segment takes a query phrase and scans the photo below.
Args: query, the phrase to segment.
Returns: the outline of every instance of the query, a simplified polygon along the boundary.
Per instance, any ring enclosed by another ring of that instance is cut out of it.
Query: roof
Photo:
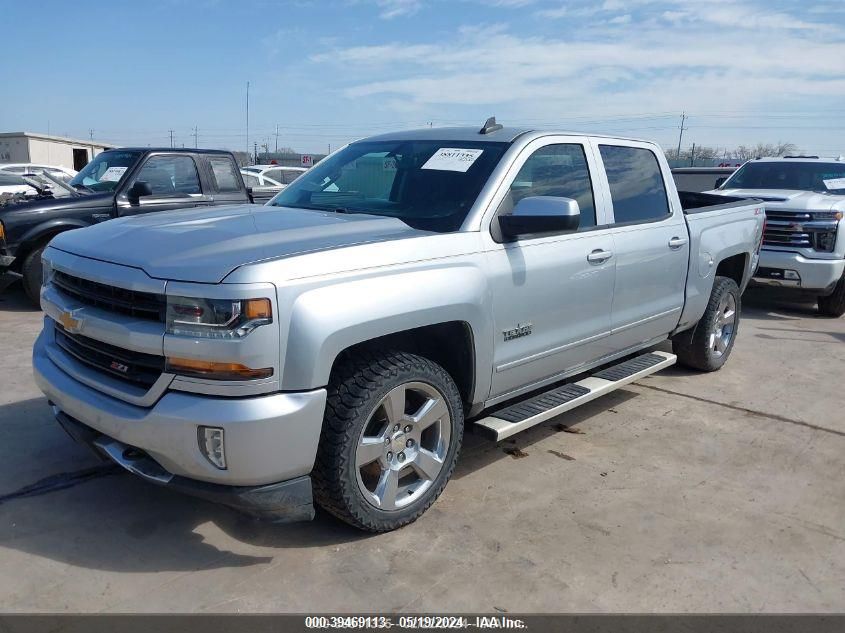
[[[738,169],[738,167],[729,166],[725,167],[711,166],[713,167],[677,167],[671,168],[671,173],[688,174],[723,174],[732,173]]]
[[[821,158],[816,156],[810,157],[789,156],[785,157],[763,157],[754,159],[752,162],[783,162],[806,163],[841,163],[845,162],[845,157],[841,156],[834,158]]]
[[[0,133],[0,139],[5,138],[10,138],[23,137],[79,145],[100,147],[107,148],[117,147],[112,144],[94,140],[81,140],[67,137],[28,132],[23,132],[12,132]]]
[[[368,141],[417,140],[464,141],[512,142],[521,135],[532,130],[520,128],[505,127],[487,134],[479,133],[480,127],[450,127],[436,128],[429,127],[412,130],[390,132],[361,139]]]
[[[480,127],[442,127],[438,128],[430,127],[418,129],[391,132],[359,139],[359,141],[390,141],[413,140],[462,141],[503,142],[511,143],[524,134],[533,133],[540,135],[550,135],[583,136],[593,138],[604,138],[621,140],[642,141],[642,139],[612,135],[607,135],[560,129],[541,129],[522,127],[506,127],[484,134],[480,133]]]
[[[113,147],[110,149],[117,149],[127,151],[156,152],[204,154],[224,154],[229,155],[232,153],[230,150],[214,149],[182,148],[170,147],[134,147],[128,146],[126,147]]]

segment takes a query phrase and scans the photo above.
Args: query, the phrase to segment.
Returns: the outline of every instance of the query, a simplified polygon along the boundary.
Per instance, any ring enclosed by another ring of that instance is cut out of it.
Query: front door
[[[209,203],[207,196],[203,194],[195,160],[190,155],[169,154],[157,154],[149,157],[117,197],[118,215],[125,216],[158,211],[204,206]],[[153,193],[136,201],[130,200],[126,194],[135,182],[148,182]]]
[[[591,176],[595,171],[593,153],[587,142],[582,137],[546,137],[528,145],[514,167],[497,214],[508,213],[519,200],[528,196],[555,196],[571,198],[578,201],[581,215],[578,232],[526,238],[506,243],[497,233],[498,219],[494,216],[491,227],[492,247],[488,249],[495,336],[491,399],[500,400],[540,384],[607,354],[606,341],[609,332],[616,263],[613,254],[613,239],[608,230],[595,227],[604,224],[604,205],[597,202]]]
[[[666,335],[677,326],[683,306],[689,258],[688,233],[682,209],[670,206],[666,183],[671,177],[668,167],[662,171],[656,154],[648,144],[615,140],[608,143],[596,142],[596,153],[603,163],[613,216],[611,232],[616,260],[616,279],[612,310],[612,344],[619,350],[640,345]]]

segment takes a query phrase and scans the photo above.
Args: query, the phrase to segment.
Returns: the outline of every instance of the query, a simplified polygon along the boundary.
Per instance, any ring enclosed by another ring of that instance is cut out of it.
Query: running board
[[[616,365],[611,366],[577,382],[563,385],[511,405],[475,422],[481,434],[495,441],[499,441],[528,428],[550,419],[646,376],[675,364],[677,357],[673,354],[660,351],[654,351],[630,359]]]

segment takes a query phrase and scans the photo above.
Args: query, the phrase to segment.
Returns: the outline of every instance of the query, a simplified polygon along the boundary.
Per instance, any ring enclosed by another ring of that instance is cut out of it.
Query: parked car
[[[671,169],[676,186],[679,191],[703,192],[714,189],[721,185],[728,177],[736,171],[736,167],[680,167]]]
[[[767,221],[759,269],[754,276],[753,283],[790,289],[800,296],[811,296],[817,300],[819,313],[836,318],[845,314],[845,231],[842,220],[845,209],[845,160],[813,157],[758,158],[746,163],[717,190],[711,193],[727,196],[753,197],[765,201]]]
[[[27,183],[24,178],[18,175],[0,170],[0,195],[5,194],[19,194],[22,196],[35,196],[39,192],[32,185]]]
[[[242,170],[268,177],[277,182],[281,185],[285,186],[291,183],[308,169],[300,167],[292,167],[268,164],[270,165],[256,165],[244,167]]]
[[[437,499],[453,472],[467,420],[495,440],[503,439],[676,362],[707,372],[721,368],[731,353],[739,324],[742,292],[756,266],[764,216],[759,202],[695,194],[678,195],[662,150],[653,143],[606,137],[504,128],[490,119],[482,129],[453,128],[391,133],[354,142],[316,165],[264,207],[246,206],[121,219],[57,236],[44,252],[45,270],[41,301],[47,316],[33,352],[34,374],[63,427],[74,437],[142,478],[279,521],[312,518],[314,502],[357,528],[378,532],[397,528],[418,518]],[[674,353],[651,350],[671,337]]]
[[[125,148],[106,151],[98,155],[81,171],[67,183],[53,177],[53,185],[65,187],[69,195],[22,202],[0,208],[0,273],[10,273],[21,276],[26,294],[38,306],[42,276],[41,255],[49,241],[59,233],[115,218],[166,210],[249,202],[249,197],[231,152],[213,150],[179,149]]]
[[[260,204],[264,204],[283,189],[285,186],[269,177],[258,172],[241,169],[241,174],[245,184],[251,194],[253,203]]]
[[[77,175],[78,171],[61,166],[55,166],[31,163],[9,163],[5,164],[0,164],[0,173],[7,172],[18,175],[30,174],[35,175],[40,175],[45,172],[65,181],[69,181]]]

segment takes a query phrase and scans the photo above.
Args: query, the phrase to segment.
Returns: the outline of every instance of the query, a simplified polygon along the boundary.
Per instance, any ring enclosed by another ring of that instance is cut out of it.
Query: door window
[[[259,187],[259,177],[253,174],[242,174],[243,179],[247,187]]]
[[[625,223],[654,221],[668,217],[670,213],[664,181],[656,156],[649,149],[622,146],[600,145],[600,153],[607,175],[616,224]]]
[[[145,163],[135,181],[143,181],[149,183],[153,196],[170,196],[196,194],[201,193],[200,183],[196,167],[192,158],[188,156],[153,156]]]
[[[531,196],[550,196],[571,198],[578,202],[580,210],[580,229],[596,226],[596,214],[591,180],[583,146],[579,144],[555,144],[543,147],[534,152],[523,165],[511,185],[509,193],[510,201],[514,206],[521,199]]]

